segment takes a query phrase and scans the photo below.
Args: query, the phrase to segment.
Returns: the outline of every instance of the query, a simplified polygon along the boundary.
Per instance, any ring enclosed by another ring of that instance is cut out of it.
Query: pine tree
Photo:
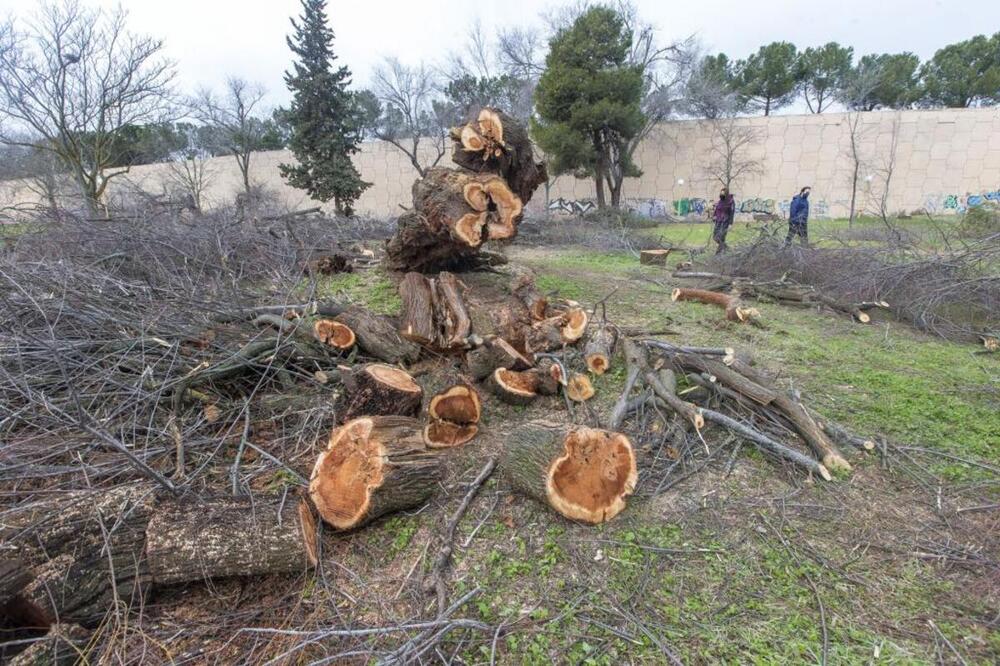
[[[304,12],[298,21],[291,19],[294,35],[287,38],[287,43],[298,59],[293,65],[293,71],[285,74],[286,84],[293,96],[287,119],[291,127],[289,146],[299,164],[280,164],[281,175],[294,187],[305,190],[314,199],[326,202],[332,199],[339,214],[351,214],[351,205],[371,184],[362,180],[350,157],[359,150],[358,146],[362,135],[363,120],[354,96],[347,88],[350,82],[350,70],[345,66],[333,69],[334,56],[332,49],[334,33],[327,25],[326,0],[301,0]]]

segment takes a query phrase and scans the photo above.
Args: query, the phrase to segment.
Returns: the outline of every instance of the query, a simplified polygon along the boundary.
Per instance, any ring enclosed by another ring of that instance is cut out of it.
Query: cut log
[[[446,421],[457,424],[466,425],[479,423],[481,415],[481,398],[474,387],[464,384],[460,384],[449,388],[433,396],[428,406],[428,416],[433,419]]]
[[[475,255],[483,240],[483,231],[488,221],[489,213],[470,213],[456,220],[452,228],[456,229],[454,237],[448,227],[443,228],[436,226],[426,215],[411,209],[397,219],[397,231],[386,243],[387,265],[392,271],[432,271],[455,266]]]
[[[528,202],[536,189],[547,181],[545,164],[534,161],[533,145],[525,128],[513,118],[496,109],[482,109],[477,121],[452,130],[451,135],[454,145],[452,159],[455,164],[478,173],[492,173],[501,176],[524,205]]]
[[[693,301],[715,305],[724,308],[726,319],[730,321],[743,322],[755,321],[759,319],[760,315],[759,311],[755,308],[745,306],[737,296],[701,289],[695,289],[675,288],[671,295],[672,301]]]
[[[504,402],[515,405],[524,405],[530,403],[537,397],[538,382],[536,374],[529,371],[518,372],[501,368],[497,368],[490,377],[490,389]]]
[[[602,375],[608,370],[616,341],[616,329],[608,323],[595,328],[589,336],[584,348],[584,358],[588,370],[595,375]]]
[[[511,297],[490,311],[490,318],[493,324],[496,335],[504,340],[521,352],[527,351],[526,342],[532,326],[531,316],[527,309],[519,299]]]
[[[343,373],[342,380],[344,389],[337,404],[337,415],[339,424],[362,416],[398,415],[403,416],[416,416],[420,411],[423,395],[423,390],[408,373],[398,368],[383,364],[368,364],[350,373]]]
[[[405,275],[399,286],[403,313],[401,318],[400,335],[409,340],[436,351],[449,351],[465,348],[471,331],[471,322],[461,294],[460,283],[454,274],[442,271],[436,278],[428,278],[414,271]]]
[[[526,328],[524,349],[531,354],[546,353],[559,349],[564,345],[563,330],[565,323],[565,318],[562,314],[534,322]]]
[[[670,249],[652,249],[648,250],[640,250],[640,264],[645,265],[652,265],[665,266],[667,262],[667,259],[672,250]]]
[[[394,322],[386,316],[378,315],[360,307],[352,306],[334,318],[347,326],[355,333],[358,346],[367,354],[384,362],[392,364],[416,362],[420,358],[421,347],[401,337]]]
[[[317,559],[316,531],[312,513],[304,503],[278,495],[268,497],[199,499],[195,501],[169,500],[158,505],[147,529],[146,552],[151,581],[157,586],[221,577],[300,572],[316,565]]]
[[[323,520],[337,529],[345,530],[355,528],[386,514],[419,506],[431,497],[440,481],[441,474],[440,461],[425,446],[422,422],[415,419],[395,416],[359,418],[333,430],[327,449],[318,457],[310,479],[309,492],[317,511]]]
[[[563,312],[563,323],[560,330],[563,343],[572,344],[578,341],[584,336],[589,322],[589,318],[586,311],[580,307],[571,307]]]
[[[408,272],[398,286],[402,307],[402,313],[400,319],[400,335],[408,340],[424,346],[431,346],[437,342],[437,333],[434,314],[434,291],[432,281],[421,274],[416,272]]]
[[[871,316],[865,311],[856,305],[844,303],[838,300],[820,293],[816,293],[813,298],[832,310],[849,315],[857,322],[867,324],[871,322]]]
[[[440,392],[433,397],[428,406],[428,423],[424,430],[425,442],[429,448],[448,448],[466,443],[475,437],[478,432],[478,425],[481,415],[481,401],[477,390],[466,384],[459,384]]]
[[[572,373],[567,382],[565,388],[566,396],[576,402],[583,402],[588,400],[594,396],[595,391],[590,380],[585,374],[577,373]]]
[[[325,319],[319,318],[314,321],[312,329],[314,338],[321,343],[334,349],[340,351],[350,350],[355,344],[356,340],[356,336],[349,326],[332,319]]]
[[[487,341],[481,346],[466,353],[466,367],[474,379],[482,380],[488,377],[498,368],[503,368],[513,370],[526,370],[532,366],[532,361],[518,351],[506,341],[497,337]]]
[[[637,479],[636,457],[629,439],[620,433],[582,427],[570,428],[560,425],[535,421],[512,431],[506,446],[501,464],[515,490],[546,504],[560,514],[568,518],[594,524],[606,522],[621,512],[626,507],[626,497],[633,492]]]
[[[755,380],[756,375],[749,377],[744,373],[736,370],[741,361],[734,360],[732,365],[728,365],[697,354],[690,354],[684,353],[675,355],[675,359],[681,368],[687,370],[693,369],[711,375],[730,388],[761,405],[769,405],[777,398],[778,392],[771,389]]]

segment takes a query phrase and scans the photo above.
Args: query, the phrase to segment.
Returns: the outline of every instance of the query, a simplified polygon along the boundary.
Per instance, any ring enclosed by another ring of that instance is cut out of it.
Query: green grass
[[[317,284],[316,294],[318,298],[329,298],[363,305],[376,313],[393,315],[400,314],[401,302],[396,287],[382,271],[376,269],[321,277]]]

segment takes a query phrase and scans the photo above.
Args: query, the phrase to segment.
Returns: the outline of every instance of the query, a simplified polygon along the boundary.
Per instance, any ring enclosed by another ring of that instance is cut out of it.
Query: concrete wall
[[[1000,108],[862,113],[861,141],[862,169],[858,194],[858,209],[874,211],[884,187],[884,167],[889,159],[895,133],[895,166],[889,185],[888,209],[893,212],[923,209],[939,213],[958,212],[985,199],[1000,200]],[[790,198],[802,185],[811,185],[813,217],[843,217],[848,211],[852,165],[849,155],[850,137],[845,113],[747,118],[739,121],[755,129],[759,139],[748,152],[761,164],[762,173],[739,180],[733,188],[743,218],[756,213],[786,214]],[[654,129],[635,155],[644,175],[626,182],[625,195],[628,205],[641,215],[706,215],[719,188],[704,171],[711,158],[712,128],[705,121],[668,122]],[[405,156],[387,143],[366,143],[355,159],[364,179],[373,183],[357,204],[358,212],[381,216],[398,215],[401,205],[410,205],[410,188],[417,174]],[[564,176],[536,194],[529,207],[535,210],[578,212],[593,207],[593,182]],[[303,193],[286,186],[278,174],[278,164],[292,158],[285,150],[255,154],[252,164],[252,180],[278,193],[289,206],[307,207],[313,205]],[[230,202],[240,186],[233,158],[211,159],[212,183],[206,198],[209,206]],[[151,192],[164,191],[166,170],[162,164],[136,167],[128,176],[131,183]],[[22,183],[0,183],[0,203],[22,203],[36,198]],[[446,154],[439,164],[451,164]],[[432,158],[425,153],[424,164]]]

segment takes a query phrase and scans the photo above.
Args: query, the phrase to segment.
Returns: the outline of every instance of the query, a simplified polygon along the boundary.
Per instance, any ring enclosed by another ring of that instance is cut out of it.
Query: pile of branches
[[[713,267],[716,272],[761,283],[788,280],[814,288],[833,302],[842,304],[889,303],[896,317],[921,329],[950,340],[974,341],[995,336],[1000,327],[1000,237],[993,236],[963,243],[959,247],[933,254],[903,245],[876,247],[813,248],[783,247],[773,240],[765,239],[716,258]]]

